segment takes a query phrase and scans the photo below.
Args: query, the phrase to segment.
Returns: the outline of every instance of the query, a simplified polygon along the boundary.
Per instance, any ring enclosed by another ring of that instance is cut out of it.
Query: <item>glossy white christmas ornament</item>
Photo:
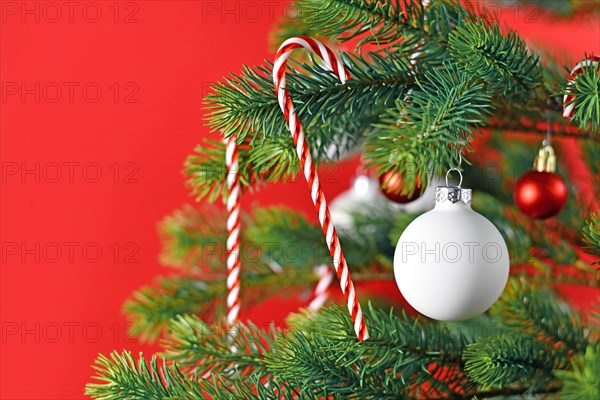
[[[423,314],[436,320],[465,320],[476,316],[486,311],[500,296],[506,284],[509,273],[509,256],[506,244],[498,229],[487,219],[471,209],[471,190],[458,187],[441,186],[436,189],[434,209],[423,214],[414,220],[403,232],[396,247],[394,259],[394,270],[397,283],[401,292],[410,305]]]

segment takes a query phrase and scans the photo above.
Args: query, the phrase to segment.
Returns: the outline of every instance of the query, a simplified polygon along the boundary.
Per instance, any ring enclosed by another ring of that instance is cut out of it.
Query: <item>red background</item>
[[[0,380],[1,399],[80,399],[92,372],[91,366],[97,354],[124,348],[149,353],[155,349],[126,336],[127,326],[119,308],[133,290],[150,282],[155,275],[170,272],[157,264],[159,246],[155,223],[185,202],[192,202],[183,184],[182,162],[208,130],[204,127],[201,100],[210,83],[246,64],[253,65],[273,56],[266,39],[274,22],[283,15],[292,15],[294,10],[284,1],[196,1],[74,2],[72,7],[60,2],[1,2],[0,120],[2,172],[1,210],[1,316],[2,324]],[[500,17],[534,44],[543,44],[569,62],[578,61],[585,52],[600,53],[600,25],[597,15],[568,20],[557,19],[532,8],[502,8]],[[245,202],[284,203],[302,209],[312,216],[313,209],[303,181],[285,186],[273,185]],[[258,320],[280,319],[285,311],[268,305],[245,312]],[[339,171],[338,182],[326,188],[331,197],[348,187],[353,166]]]

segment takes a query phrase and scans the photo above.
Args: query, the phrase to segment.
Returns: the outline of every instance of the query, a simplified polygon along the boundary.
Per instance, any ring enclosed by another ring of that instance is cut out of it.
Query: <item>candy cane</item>
[[[343,84],[349,75],[342,63],[336,57],[331,50],[318,41],[304,36],[298,36],[286,40],[278,50],[273,69],[273,79],[278,101],[289,127],[306,180],[308,184],[313,202],[318,213],[319,218],[340,284],[342,292],[346,297],[348,309],[350,313],[358,340],[368,339],[369,335],[350,275],[348,267],[340,245],[336,230],[332,222],[326,200],[320,184],[318,175],[305,139],[304,132],[288,92],[286,90],[286,75],[287,60],[292,51],[297,48],[304,48],[312,51],[321,57],[325,68],[331,70]]]
[[[600,56],[592,56],[592,58],[583,61],[577,64],[570,74],[567,83],[568,88],[578,76],[587,68],[595,67],[600,61]],[[575,106],[574,100],[575,96],[570,94],[565,94],[563,100],[563,117],[567,118],[571,118],[574,116]]]
[[[240,309],[240,269],[241,265],[240,256],[240,185],[238,171],[238,152],[235,134],[225,139],[226,148],[227,186],[228,197],[226,202],[227,214],[227,240],[226,244],[227,250],[227,315],[226,319],[228,326],[232,326],[238,317]]]
[[[326,265],[321,265],[315,268],[315,272],[319,278],[319,280],[312,294],[312,299],[307,308],[312,312],[317,312],[327,300],[329,296],[329,288],[333,281],[334,275],[330,268]]]

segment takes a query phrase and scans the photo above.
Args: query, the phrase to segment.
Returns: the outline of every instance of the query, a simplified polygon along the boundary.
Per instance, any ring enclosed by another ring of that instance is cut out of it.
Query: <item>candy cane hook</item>
[[[358,340],[364,340],[369,338],[368,332],[344,255],[342,251],[336,231],[331,219],[330,213],[311,154],[305,139],[304,132],[286,87],[286,74],[287,60],[292,51],[297,48],[303,48],[314,52],[322,58],[324,67],[332,71],[343,84],[349,77],[348,72],[332,51],[316,40],[303,36],[299,36],[288,39],[280,46],[275,59],[273,70],[273,80],[279,104],[283,112],[293,139],[302,168],[311,193],[312,200],[318,213],[319,218],[340,284],[342,292],[346,297],[348,309],[350,313]]]

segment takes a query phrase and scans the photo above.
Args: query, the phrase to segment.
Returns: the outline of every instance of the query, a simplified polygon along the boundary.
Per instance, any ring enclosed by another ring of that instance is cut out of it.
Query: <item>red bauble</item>
[[[421,184],[418,178],[415,181],[415,189],[411,196],[402,194],[403,189],[406,187],[405,178],[404,176],[391,170],[378,177],[381,192],[390,200],[399,203],[403,204],[411,202],[421,196]]]
[[[513,197],[516,205],[522,213],[532,218],[543,219],[557,215],[566,203],[567,197],[567,188],[562,178],[557,174],[550,172],[530,171],[526,173],[517,181]]]

